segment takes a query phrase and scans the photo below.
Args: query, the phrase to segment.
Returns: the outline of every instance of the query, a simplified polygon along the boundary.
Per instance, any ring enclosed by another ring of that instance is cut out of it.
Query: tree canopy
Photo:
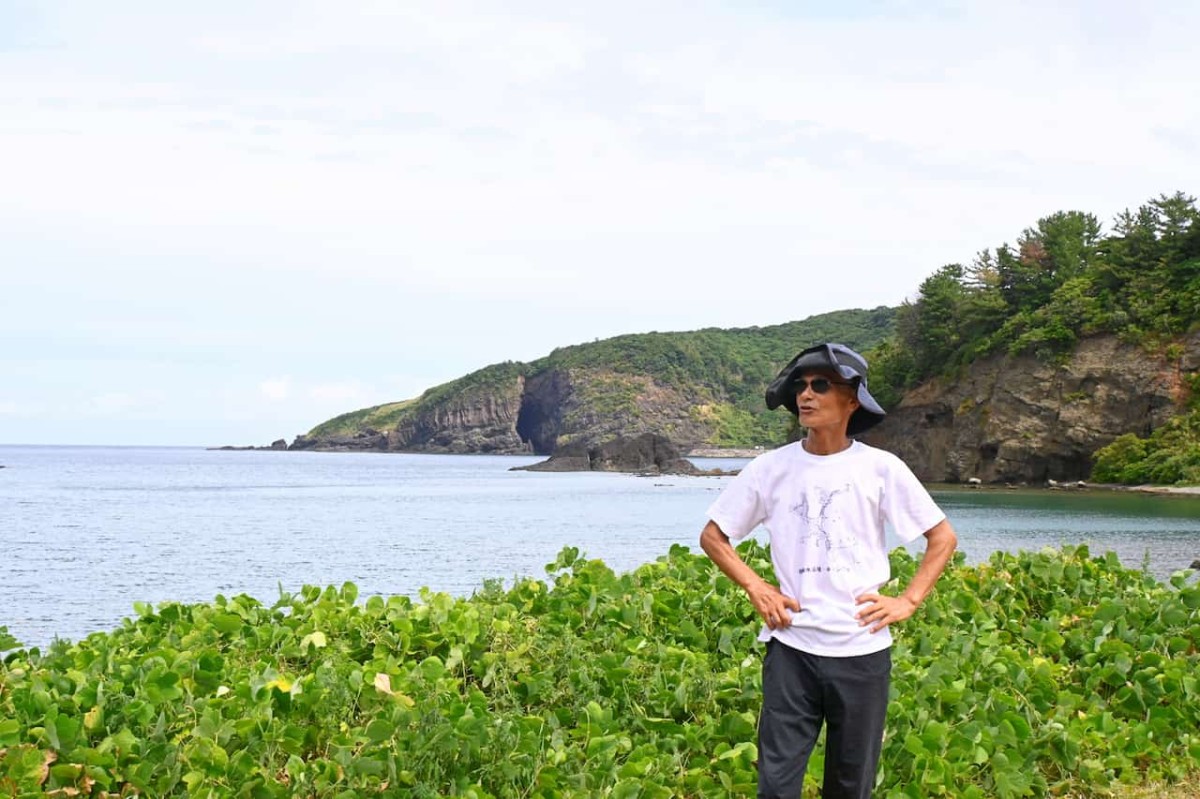
[[[1120,213],[1106,236],[1095,216],[1079,211],[1057,212],[1022,232],[1015,242],[981,252],[970,265],[946,264],[923,281],[915,299],[902,305],[898,313],[896,338],[876,351],[886,396],[898,400],[904,389],[936,375],[950,373],[984,355],[1001,352],[1052,357],[1068,352],[1081,337],[1106,332],[1149,345],[1188,332],[1200,321],[1200,213],[1194,197],[1179,193],[1158,196],[1136,210]]]

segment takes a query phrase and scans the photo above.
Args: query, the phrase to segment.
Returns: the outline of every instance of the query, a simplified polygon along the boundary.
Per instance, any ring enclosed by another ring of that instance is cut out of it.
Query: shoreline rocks
[[[217,447],[211,447],[205,448],[209,451],[287,451],[289,448],[285,439],[279,439],[266,446],[237,446],[229,445]]]
[[[677,447],[666,437],[649,432],[635,437],[620,437],[598,444],[577,443],[562,446],[547,460],[526,466],[512,467],[511,471],[541,471],[550,472],[601,471],[656,475],[718,475],[730,473],[720,470],[702,470],[681,456]]]
[[[754,458],[772,448],[758,446],[751,448],[729,448],[701,447],[693,448],[687,453],[687,457],[708,458]]]

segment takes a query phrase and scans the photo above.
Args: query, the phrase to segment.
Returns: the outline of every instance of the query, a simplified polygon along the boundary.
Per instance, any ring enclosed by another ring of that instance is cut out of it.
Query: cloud
[[[408,396],[494,360],[536,358],[559,345],[641,330],[776,323],[830,310],[899,302],[936,268],[1012,238],[1047,212],[1078,208],[1104,217],[1163,192],[1192,188],[1200,104],[1188,101],[1200,62],[1190,34],[1200,26],[1200,7],[1190,3],[826,4],[423,2],[124,4],[117,8],[64,0],[44,3],[5,30],[0,69],[0,241],[4,242],[0,295],[20,299],[0,317],[0,335],[23,346],[0,356],[0,371],[21,384],[5,400],[45,411],[46,428],[81,406],[133,419],[139,412],[309,427],[322,415]],[[143,394],[169,385],[174,399],[155,406]]]
[[[279,402],[287,400],[292,394],[291,379],[286,377],[266,380],[259,383],[259,392],[262,397],[272,402]]]
[[[359,399],[372,390],[357,381],[350,382],[322,384],[313,386],[307,389],[308,396],[312,399],[320,401],[334,401],[345,402]]]
[[[118,391],[102,393],[89,398],[76,410],[83,416],[118,417],[134,415],[143,416],[161,410],[167,402],[168,396],[164,391],[152,388],[130,391]]]

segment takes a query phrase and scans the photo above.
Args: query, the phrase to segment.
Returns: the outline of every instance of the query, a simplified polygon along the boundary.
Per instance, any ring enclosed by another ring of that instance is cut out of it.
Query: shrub
[[[339,797],[370,795],[509,797],[752,796],[755,789],[755,720],[760,701],[759,625],[743,593],[703,556],[676,545],[659,560],[622,575],[568,547],[547,570],[551,580],[519,579],[508,589],[493,581],[469,599],[423,591],[420,599],[371,597],[360,604],[353,584],[283,594],[269,607],[246,595],[197,605],[137,605],[137,616],[114,631],[40,650],[17,650],[0,659],[0,795],[290,796]],[[1081,547],[995,556],[977,567],[954,563],[916,616],[896,630],[894,685],[877,795],[893,799],[912,796],[1003,797],[1094,794],[1117,784],[1179,780],[1200,765],[1200,588],[1177,575],[1168,586]],[[892,552],[893,592],[912,577],[918,564],[904,549]],[[769,570],[769,552],[751,541],[740,547],[741,556],[762,574]],[[823,763],[815,754],[805,796],[813,796]]]

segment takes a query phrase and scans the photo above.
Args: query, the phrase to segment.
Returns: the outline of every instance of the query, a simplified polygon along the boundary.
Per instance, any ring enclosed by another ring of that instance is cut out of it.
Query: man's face
[[[844,432],[849,422],[850,417],[859,406],[853,385],[832,371],[817,370],[803,372],[800,385],[804,384],[804,388],[797,391],[796,397],[799,423],[810,430],[819,429],[840,430]],[[822,380],[827,381],[831,384],[824,393],[820,393],[812,387],[815,380],[819,386]]]

